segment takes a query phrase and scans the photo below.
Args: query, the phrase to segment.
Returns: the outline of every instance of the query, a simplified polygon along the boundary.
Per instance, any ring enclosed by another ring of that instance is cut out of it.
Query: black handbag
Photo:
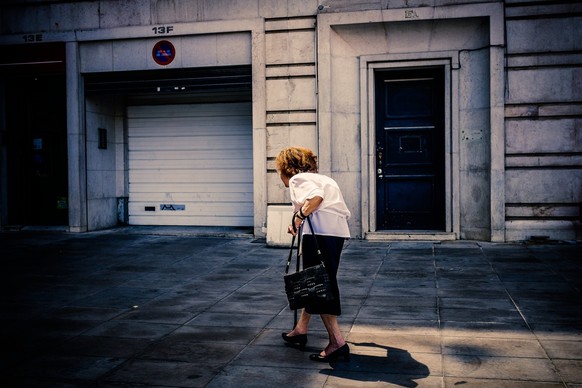
[[[295,310],[303,308],[310,303],[317,301],[327,301],[335,299],[331,291],[330,280],[323,261],[323,256],[319,248],[312,224],[310,218],[307,217],[311,232],[314,238],[317,251],[317,255],[321,263],[315,266],[299,270],[299,263],[302,255],[301,248],[301,227],[297,233],[298,238],[297,251],[297,272],[290,274],[288,273],[292,258],[295,236],[293,236],[284,277],[285,289],[290,309]]]

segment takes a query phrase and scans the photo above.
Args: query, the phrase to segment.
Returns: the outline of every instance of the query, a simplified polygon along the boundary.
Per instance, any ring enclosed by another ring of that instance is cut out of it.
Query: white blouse
[[[318,195],[324,199],[318,208],[312,213],[311,218],[315,234],[349,238],[350,234],[347,219],[352,215],[346,205],[340,189],[337,183],[331,178],[324,175],[313,173],[299,173],[290,178],[289,182],[290,194],[293,205],[294,211],[298,211],[307,199],[311,199]],[[312,233],[309,229],[309,225],[306,221],[304,224],[303,233]]]

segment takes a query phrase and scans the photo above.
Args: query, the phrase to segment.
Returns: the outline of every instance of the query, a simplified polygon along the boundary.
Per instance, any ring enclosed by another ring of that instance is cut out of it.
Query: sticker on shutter
[[[160,210],[163,211],[184,211],[185,209],[185,205],[183,204],[160,204]]]

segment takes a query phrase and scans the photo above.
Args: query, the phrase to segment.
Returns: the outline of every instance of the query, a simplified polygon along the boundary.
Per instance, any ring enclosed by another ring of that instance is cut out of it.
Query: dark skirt
[[[330,279],[331,289],[335,299],[328,301],[315,302],[306,306],[305,311],[311,314],[326,314],[338,316],[341,315],[341,309],[340,296],[337,277],[341,254],[345,240],[343,237],[317,235],[317,241],[324,257],[324,262]],[[307,234],[302,237],[303,250],[302,251],[303,267],[308,268],[319,264],[319,260],[316,254],[316,249],[313,235]]]

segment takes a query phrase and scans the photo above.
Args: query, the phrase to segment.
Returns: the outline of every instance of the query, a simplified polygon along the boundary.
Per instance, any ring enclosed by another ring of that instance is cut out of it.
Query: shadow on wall
[[[386,357],[369,355],[351,354],[350,362],[336,361],[330,363],[331,369],[322,370],[320,373],[344,379],[360,381],[369,381],[384,382],[404,387],[415,387],[419,385],[413,380],[422,379],[428,377],[430,372],[428,367],[414,359],[408,351],[402,349],[385,346],[374,343],[359,343],[351,342],[349,343],[357,346],[370,347],[386,350]]]

